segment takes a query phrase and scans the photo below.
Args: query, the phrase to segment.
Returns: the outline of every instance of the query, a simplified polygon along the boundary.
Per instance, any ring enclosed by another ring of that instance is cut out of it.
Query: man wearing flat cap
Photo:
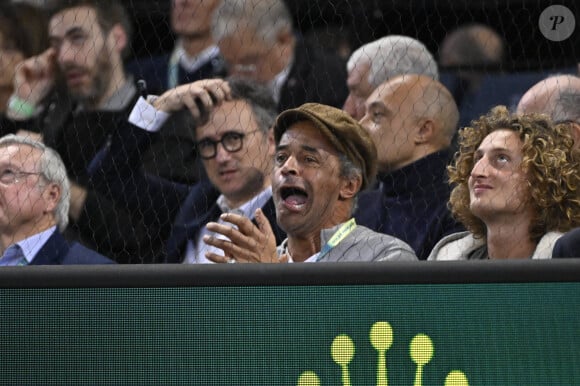
[[[356,224],[352,217],[358,192],[370,184],[376,172],[376,149],[371,139],[358,122],[341,110],[321,104],[307,103],[295,109],[286,110],[278,116],[274,128],[276,148],[272,178],[272,187],[278,225],[287,233],[288,238],[277,247],[269,222],[259,208],[255,213],[256,226],[247,218],[231,213],[223,214],[220,219],[236,226],[208,222],[207,228],[214,232],[222,234],[229,240],[208,236],[204,238],[205,242],[224,251],[224,256],[208,253],[206,257],[216,262],[345,262],[395,260],[417,260],[410,246],[395,237],[378,233]]]

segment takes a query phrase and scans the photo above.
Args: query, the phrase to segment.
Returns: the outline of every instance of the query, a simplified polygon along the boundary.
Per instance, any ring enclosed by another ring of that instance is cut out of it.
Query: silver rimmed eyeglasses
[[[0,183],[6,185],[10,185],[21,182],[25,178],[32,175],[43,175],[39,172],[29,172],[21,171],[10,169],[2,169],[0,172]]]

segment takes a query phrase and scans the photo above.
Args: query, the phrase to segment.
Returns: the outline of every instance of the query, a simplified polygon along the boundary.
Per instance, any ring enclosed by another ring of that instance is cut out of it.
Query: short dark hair
[[[269,129],[273,127],[277,114],[277,107],[270,89],[254,81],[237,77],[230,77],[225,79],[229,84],[231,92],[231,100],[241,100],[247,103],[250,107],[259,129],[264,133],[267,133]],[[210,117],[210,113],[202,109],[201,112],[201,118],[195,119],[191,114],[189,110],[185,108],[172,114],[171,118],[173,125],[182,126],[195,130],[195,128],[207,124]]]
[[[0,33],[4,38],[5,44],[9,43],[7,48],[14,49],[22,53],[25,58],[39,54],[48,48],[48,41],[46,32],[48,24],[48,19],[46,14],[42,8],[25,3],[10,3],[8,4],[0,4]]]
[[[277,114],[277,106],[274,100],[271,92],[268,88],[253,81],[236,77],[231,77],[226,79],[231,89],[231,95],[233,100],[243,100],[249,104],[252,109],[254,117],[260,129],[264,132],[266,132],[273,127]]]
[[[127,36],[127,41],[129,42],[123,51],[124,56],[128,55],[130,43],[132,38],[132,24],[122,3],[117,0],[51,0],[48,5],[49,14],[50,18],[59,13],[71,8],[86,6],[92,8],[96,11],[98,23],[104,33],[107,33],[117,24],[121,25]]]

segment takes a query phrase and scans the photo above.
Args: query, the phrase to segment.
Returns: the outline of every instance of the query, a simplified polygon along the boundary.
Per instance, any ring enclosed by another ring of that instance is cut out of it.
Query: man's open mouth
[[[308,195],[306,191],[300,188],[294,187],[285,187],[280,189],[280,196],[285,204],[290,208],[301,209],[303,205],[305,205],[308,199]]]

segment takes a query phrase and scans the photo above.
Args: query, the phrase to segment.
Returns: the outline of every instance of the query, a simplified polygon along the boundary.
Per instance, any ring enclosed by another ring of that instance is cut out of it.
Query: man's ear
[[[580,149],[580,123],[574,122],[573,121],[571,125],[572,131],[572,135],[574,139],[576,148]]]
[[[362,185],[362,176],[358,175],[350,178],[342,178],[340,191],[339,192],[339,199],[344,200],[350,199],[354,198],[359,191]]]
[[[271,128],[268,130],[267,137],[269,153],[273,157],[276,151],[276,147],[273,128]]]
[[[45,199],[46,205],[45,211],[48,213],[53,213],[58,204],[62,193],[59,185],[55,183],[51,183],[46,186],[43,194]]]
[[[414,137],[415,144],[419,145],[431,142],[435,134],[436,129],[434,120],[429,119],[424,119],[419,122],[419,128]]]
[[[122,52],[126,47],[128,43],[128,38],[126,32],[123,27],[119,24],[115,24],[111,29],[109,33],[109,39],[112,39],[112,48],[113,46],[118,53]]]
[[[290,28],[284,28],[278,32],[276,39],[279,44],[284,46],[290,44],[294,41],[294,36]]]

